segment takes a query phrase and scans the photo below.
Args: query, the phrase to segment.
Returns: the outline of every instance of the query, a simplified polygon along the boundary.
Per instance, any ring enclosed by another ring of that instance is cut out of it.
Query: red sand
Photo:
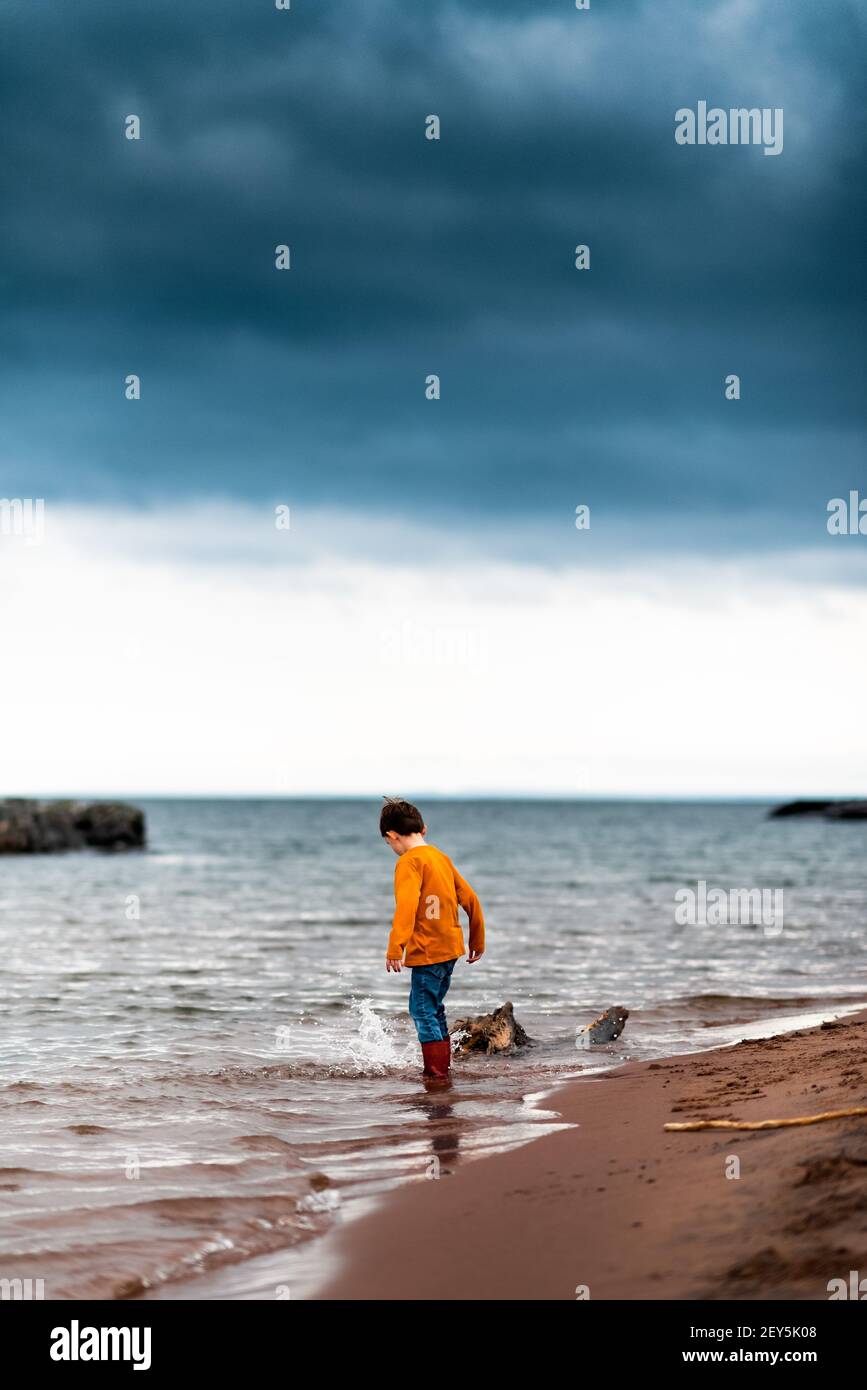
[[[572,1082],[550,1101],[576,1129],[560,1131],[521,1148],[459,1168],[451,1175],[397,1189],[375,1213],[347,1226],[338,1241],[344,1271],[314,1296],[321,1299],[387,1300],[573,1299],[582,1284],[594,1299],[828,1299],[828,1280],[867,1270],[867,1117],[773,1131],[666,1133],[663,1123],[694,1118],[751,1119],[779,1118],[867,1104],[867,1016],[866,1012],[818,1028],[657,1063],[632,1063],[594,1080]],[[740,1178],[727,1177],[733,1156],[740,1161]]]

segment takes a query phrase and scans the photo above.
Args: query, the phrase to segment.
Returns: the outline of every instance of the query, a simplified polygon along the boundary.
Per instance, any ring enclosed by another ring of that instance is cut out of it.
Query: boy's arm
[[[485,927],[483,911],[477,895],[469,883],[452,866],[458,901],[469,917],[469,938],[470,960],[484,953],[485,946]]]
[[[416,859],[410,859],[405,862],[401,858],[395,868],[394,887],[396,908],[386,954],[387,962],[402,960],[406,946],[414,930],[422,884],[422,867]]]

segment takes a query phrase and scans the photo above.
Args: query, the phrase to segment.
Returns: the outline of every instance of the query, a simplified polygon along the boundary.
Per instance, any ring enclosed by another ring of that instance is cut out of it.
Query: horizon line
[[[410,794],[419,801],[504,801],[652,803],[656,802],[758,804],[791,802],[798,800],[821,801],[844,801],[867,800],[867,794],[817,792],[785,793],[675,793],[659,792],[637,793],[572,793],[549,791],[515,790],[504,791],[474,790],[447,792],[420,791]],[[26,800],[45,801],[117,801],[140,800],[181,801],[312,801],[381,802],[386,794],[358,792],[204,792],[200,791],[166,792],[63,792],[1,793],[0,801]]]

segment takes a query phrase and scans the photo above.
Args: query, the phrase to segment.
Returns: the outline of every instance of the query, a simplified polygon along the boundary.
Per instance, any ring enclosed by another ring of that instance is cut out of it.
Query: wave
[[[864,997],[864,990],[857,993],[840,993],[836,991],[827,993],[804,995],[777,996],[758,993],[753,995],[719,992],[710,992],[687,996],[656,1007],[660,1009],[691,1007],[698,1010],[716,1008],[722,1005],[751,1006],[761,1011],[772,1010],[782,1011],[820,1007],[839,1002],[860,1002]]]

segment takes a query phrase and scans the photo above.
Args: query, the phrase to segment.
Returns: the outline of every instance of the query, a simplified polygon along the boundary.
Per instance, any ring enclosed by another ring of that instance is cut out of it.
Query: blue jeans
[[[409,1000],[409,1012],[415,1024],[420,1043],[447,1040],[449,1036],[443,1001],[450,985],[452,972],[456,963],[456,959],[424,966],[412,966],[412,979]]]

